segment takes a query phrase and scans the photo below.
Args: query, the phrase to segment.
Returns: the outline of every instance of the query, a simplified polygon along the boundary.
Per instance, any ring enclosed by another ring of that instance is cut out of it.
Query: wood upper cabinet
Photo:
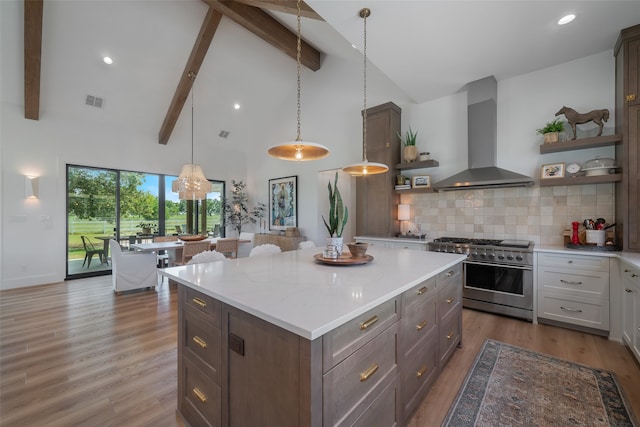
[[[394,190],[396,175],[395,165],[400,162],[400,142],[397,135],[401,127],[401,109],[396,105],[391,102],[367,109],[367,161],[372,162],[383,163],[389,167],[389,171],[385,173],[356,178],[356,235],[395,236],[399,231],[399,223],[395,212],[399,197]]]
[[[639,140],[640,132],[640,24],[622,30],[614,50],[616,61],[616,132],[622,135],[623,143],[616,147],[616,158],[620,159],[622,168],[622,181],[616,185],[616,241],[622,243],[622,249],[626,251],[640,251],[640,144]]]

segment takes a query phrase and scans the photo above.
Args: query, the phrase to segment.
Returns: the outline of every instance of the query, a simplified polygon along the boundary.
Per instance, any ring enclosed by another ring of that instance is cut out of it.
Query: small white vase
[[[325,242],[327,247],[328,246],[335,246],[339,256],[342,253],[343,249],[343,238],[341,237],[328,237]]]

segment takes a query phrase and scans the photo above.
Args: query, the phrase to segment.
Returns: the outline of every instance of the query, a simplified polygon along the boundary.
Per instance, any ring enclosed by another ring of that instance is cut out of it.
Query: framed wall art
[[[269,179],[269,230],[284,230],[289,227],[297,227],[298,223],[297,218],[297,176],[286,177],[273,179]]]
[[[431,182],[430,175],[417,175],[412,177],[412,188],[426,188],[431,187]]]
[[[558,163],[542,165],[541,170],[541,179],[565,178],[565,164],[563,161],[562,163]]]

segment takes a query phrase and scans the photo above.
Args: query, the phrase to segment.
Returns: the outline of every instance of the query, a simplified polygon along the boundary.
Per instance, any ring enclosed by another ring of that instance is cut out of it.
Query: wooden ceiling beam
[[[293,0],[235,0],[236,2],[245,4],[263,9],[276,11],[290,14],[297,15],[297,1]],[[301,16],[307,18],[323,21],[325,20],[319,15],[308,5],[304,1],[301,4]]]
[[[222,18],[222,14],[210,6],[204,20],[186,65],[184,69],[159,133],[159,144],[167,144],[186,101],[195,79],[190,77],[190,73],[197,75],[213,39],[215,33]]]
[[[40,87],[41,75],[42,22],[43,22],[43,0],[24,0],[24,102],[25,108],[24,113],[26,119],[39,120]]]
[[[234,1],[202,0],[206,3],[237,23],[258,36],[294,59],[297,59],[297,33],[291,31],[267,13],[260,8],[254,7]],[[320,68],[320,52],[318,51],[303,40],[301,44],[301,64],[315,72]]]

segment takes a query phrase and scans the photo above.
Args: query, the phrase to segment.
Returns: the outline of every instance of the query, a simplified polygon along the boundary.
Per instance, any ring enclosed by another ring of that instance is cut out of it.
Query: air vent
[[[86,98],[86,105],[93,106],[99,108],[103,108],[104,103],[104,99],[96,96],[91,95],[87,95]]]
[[[224,138],[226,139],[229,135],[230,133],[229,131],[221,130],[219,134],[219,137]]]

